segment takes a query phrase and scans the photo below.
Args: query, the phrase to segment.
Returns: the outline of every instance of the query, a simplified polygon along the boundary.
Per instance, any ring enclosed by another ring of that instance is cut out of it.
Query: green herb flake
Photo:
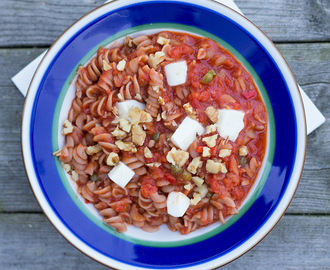
[[[90,180],[94,182],[97,182],[98,181],[98,177],[97,174],[93,173],[95,174],[91,175]]]
[[[214,76],[216,76],[216,72],[213,70],[211,70],[207,72],[204,76],[202,80],[202,83],[207,84],[211,82]]]
[[[153,140],[157,141],[159,139],[160,133],[155,133],[152,138]]]

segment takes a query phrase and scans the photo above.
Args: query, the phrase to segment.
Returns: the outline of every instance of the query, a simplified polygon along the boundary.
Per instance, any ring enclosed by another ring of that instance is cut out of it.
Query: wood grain
[[[81,270],[98,269],[109,269],[94,261],[76,249],[63,238],[48,221],[43,214],[0,214],[0,239],[1,243],[0,248],[0,261],[1,269],[11,270],[22,269],[26,270],[47,269],[77,269]],[[306,269],[310,270],[329,269],[330,261],[330,217],[326,216],[284,216],[273,230],[255,247],[244,255],[233,262],[220,269],[226,270],[233,269],[248,270],[253,269],[257,270],[272,269]],[[22,252],[15,252],[18,247]],[[300,267],[308,264],[308,268]]]
[[[27,0],[19,0],[15,1],[5,0],[0,1],[0,34],[0,47],[10,47],[49,46],[56,40],[59,35],[78,19],[88,12],[102,4],[105,1],[101,0],[92,1],[90,0],[73,0],[69,1],[59,0],[55,1],[37,0],[32,2]],[[269,1],[259,0],[252,1],[248,0],[237,0],[236,3],[242,10],[242,12],[274,41],[283,42],[330,41],[330,2],[327,0],[273,0]]]

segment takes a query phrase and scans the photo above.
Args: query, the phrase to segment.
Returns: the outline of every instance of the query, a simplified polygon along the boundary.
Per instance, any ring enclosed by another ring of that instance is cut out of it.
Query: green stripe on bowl
[[[104,230],[124,240],[141,245],[156,247],[175,247],[193,244],[207,239],[225,230],[237,221],[250,208],[257,198],[266,183],[273,162],[275,146],[275,122],[272,107],[268,95],[264,86],[258,75],[246,59],[234,48],[223,40],[207,32],[197,28],[180,24],[162,23],[156,24],[148,24],[135,27],[121,31],[99,43],[80,60],[69,75],[62,88],[55,109],[52,127],[52,143],[53,151],[57,151],[59,148],[58,140],[59,128],[59,117],[64,99],[68,91],[70,84],[76,75],[76,71],[80,65],[84,65],[97,51],[99,47],[107,45],[118,39],[134,33],[149,30],[163,29],[170,30],[178,30],[184,32],[188,32],[215,40],[216,42],[229,51],[240,61],[251,75],[261,94],[267,109],[269,125],[268,126],[268,155],[264,158],[265,165],[263,173],[257,187],[255,188],[248,201],[244,202],[244,204],[240,209],[238,214],[232,217],[223,225],[221,225],[214,229],[201,235],[186,239],[166,242],[145,240],[126,235],[125,233],[119,233],[114,229],[110,227],[97,218],[78,197],[72,188],[62,167],[62,165],[58,158],[54,157],[56,167],[63,185],[71,198],[77,206],[91,221]]]

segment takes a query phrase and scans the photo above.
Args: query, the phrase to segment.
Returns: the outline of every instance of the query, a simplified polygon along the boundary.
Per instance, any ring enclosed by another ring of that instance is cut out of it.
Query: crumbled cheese
[[[176,120],[172,120],[171,124],[172,124],[173,127],[177,127],[179,125],[174,121]]]
[[[117,140],[118,138],[119,140],[124,138],[128,135],[127,134],[126,132],[122,130],[117,126],[116,128],[111,134],[115,136]]]
[[[125,45],[131,48],[134,47],[134,43],[132,39],[128,36],[127,35],[124,42],[124,46]]]
[[[117,97],[122,101],[124,100],[124,97],[120,94],[122,93],[118,93]]]
[[[137,150],[133,142],[124,142],[120,140],[119,140],[114,143],[117,145],[120,150],[125,151],[136,153],[137,151]]]
[[[239,156],[244,156],[248,155],[249,152],[247,146],[243,145],[245,146],[241,146],[239,149]]]
[[[123,71],[124,70],[126,65],[126,61],[124,59],[120,61],[117,65],[117,70],[119,71]]]
[[[120,123],[121,118],[117,116],[111,123],[116,124]]]
[[[194,190],[194,191],[199,193],[202,199],[203,198],[204,198],[208,192],[208,188],[206,184],[202,184],[200,187],[196,187]]]
[[[159,85],[154,85],[156,86],[152,86],[152,89],[156,92],[158,93],[160,88]]]
[[[227,173],[227,169],[225,165],[223,163],[219,162],[215,162],[212,160],[207,160],[206,166],[206,170],[211,173],[216,174],[220,172],[225,173]]]
[[[121,118],[119,122],[120,128],[124,131],[128,133],[129,132],[130,132],[132,124],[125,118]]]
[[[205,112],[209,119],[214,123],[216,123],[218,120],[218,116],[219,112],[212,106],[210,106],[206,108]]]
[[[151,140],[148,142],[148,146],[151,148],[154,147],[156,142],[154,141],[156,140]]]
[[[161,114],[161,118],[165,120],[166,120],[167,116],[166,115],[166,111],[163,111]]]
[[[153,163],[147,163],[146,166],[151,167],[160,167],[161,165],[161,163],[157,162]]]
[[[63,124],[63,128],[64,127],[62,131],[62,135],[67,135],[71,133],[72,133],[73,129],[73,125],[72,124],[69,120],[65,120]]]
[[[197,113],[193,110],[193,108],[189,102],[185,104],[184,103],[183,107],[190,118],[195,119],[196,119],[196,117]]]
[[[113,152],[111,152],[108,157],[106,163],[108,164],[106,165],[113,166],[117,166],[119,163],[120,159],[117,153]]]
[[[70,170],[71,172],[71,166],[68,164],[64,164],[63,166],[64,170],[68,173]]]
[[[141,109],[137,107],[131,107],[128,111],[128,115],[131,119],[132,124],[135,125],[136,125],[140,123],[147,123],[152,121],[152,116],[148,113]]]
[[[148,147],[145,147],[144,150],[144,156],[147,158],[152,158],[153,156],[152,152],[151,151]]]
[[[169,39],[159,36],[157,40],[157,43],[161,45],[164,45],[169,44],[170,40],[171,39]]]
[[[193,195],[193,199],[190,200],[190,203],[193,205],[197,205],[201,200],[202,199],[200,194],[195,192]]]
[[[203,147],[202,157],[210,157],[211,156],[210,149],[209,147]]]
[[[217,131],[217,125],[215,124],[207,126],[206,126],[205,130],[205,134],[207,134],[212,133]]]
[[[133,125],[132,130],[132,141],[136,144],[142,146],[144,143],[146,137],[146,133],[140,125]]]
[[[158,98],[158,103],[161,105],[165,105],[164,97],[163,99],[160,95]]]
[[[135,97],[135,99],[142,101],[142,96],[140,94],[136,94]]]
[[[167,161],[172,164],[181,167],[184,165],[189,158],[189,153],[185,151],[179,150],[177,150],[174,146],[168,153],[166,157]]]
[[[103,70],[106,71],[112,69],[112,68],[106,60],[103,60]]]
[[[166,56],[164,52],[160,51],[159,51],[154,54],[150,54],[148,59],[148,63],[151,68],[155,68],[156,69],[158,64],[159,64],[166,59]]]
[[[199,187],[201,187],[204,182],[205,181],[201,178],[197,176],[193,176],[192,179],[193,182]]]
[[[97,145],[89,146],[87,147],[85,152],[86,152],[87,155],[93,155],[101,151],[102,151],[102,146],[98,144]]]
[[[223,158],[224,157],[230,156],[231,152],[231,150],[227,149],[221,149],[219,152],[219,157]]]
[[[199,156],[194,158],[193,159],[189,164],[187,168],[188,171],[193,174],[196,174],[198,168],[201,168],[203,164],[203,161],[201,161],[201,157]]]
[[[60,150],[58,150],[54,152],[53,151],[53,156],[60,156],[62,152],[61,148]]]
[[[189,191],[190,189],[191,191],[192,185],[190,182],[188,184],[184,185],[184,188]]]
[[[72,173],[71,176],[71,177],[74,181],[78,181],[79,179],[79,174],[73,170],[71,173]]]
[[[216,145],[216,141],[218,136],[218,134],[216,134],[211,136],[205,137],[201,140],[206,143],[208,147],[212,148],[213,147]]]
[[[159,122],[161,120],[161,116],[162,115],[158,114],[157,115],[156,121]]]

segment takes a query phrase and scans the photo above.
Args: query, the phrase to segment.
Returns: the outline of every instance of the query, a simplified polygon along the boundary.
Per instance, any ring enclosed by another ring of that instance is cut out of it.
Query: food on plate
[[[164,31],[155,34],[138,36],[133,38],[127,36],[123,44],[116,47],[100,47],[96,55],[85,65],[78,68],[75,84],[76,91],[67,119],[63,124],[64,146],[54,154],[59,157],[65,169],[77,185],[77,189],[86,202],[93,204],[108,225],[120,232],[125,232],[128,225],[134,225],[148,232],[156,232],[163,223],[171,230],[186,234],[216,222],[226,223],[226,217],[237,214],[257,176],[266,151],[267,129],[267,114],[265,106],[251,76],[237,59],[228,51],[211,39],[180,32]]]

